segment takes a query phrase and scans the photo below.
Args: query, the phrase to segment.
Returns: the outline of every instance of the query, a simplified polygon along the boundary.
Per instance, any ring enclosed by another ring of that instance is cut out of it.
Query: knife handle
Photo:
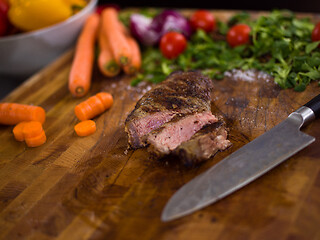
[[[303,106],[310,108],[313,112],[316,118],[319,118],[320,114],[320,94],[318,95],[312,99],[307,103]]]
[[[298,124],[300,125],[299,128],[300,128],[307,125],[320,116],[320,94],[319,94],[301,107],[295,111],[290,114],[288,118],[292,119],[293,120]]]

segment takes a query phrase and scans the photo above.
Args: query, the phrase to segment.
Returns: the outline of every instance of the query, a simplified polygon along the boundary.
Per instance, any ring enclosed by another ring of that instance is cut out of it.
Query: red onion
[[[176,31],[184,34],[187,39],[191,36],[191,28],[188,20],[179,13],[175,11],[171,10],[164,10],[163,12],[156,16],[152,19],[140,14],[132,14],[130,20],[130,29],[133,36],[137,38],[141,43],[147,46],[151,46],[157,44],[162,36],[166,33],[170,31]]]

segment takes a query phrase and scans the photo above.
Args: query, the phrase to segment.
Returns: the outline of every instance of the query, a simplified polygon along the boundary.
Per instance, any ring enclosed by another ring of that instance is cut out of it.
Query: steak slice
[[[133,148],[138,148],[146,146],[145,138],[152,131],[160,127],[167,122],[178,116],[189,114],[205,112],[210,112],[211,107],[210,100],[211,102],[212,81],[211,79],[196,71],[183,72],[179,71],[171,74],[167,77],[167,79],[145,94],[137,103],[133,111],[128,116],[125,122],[125,131],[127,132],[129,145]]]
[[[206,111],[206,112],[190,114],[182,117],[180,117],[165,124],[160,128],[153,131],[147,136],[147,141],[150,145],[148,149],[150,153],[151,152],[155,154],[159,157],[169,154],[175,149],[183,142],[187,141],[199,130],[206,125],[214,123],[219,120],[210,112]]]
[[[172,154],[178,156],[181,161],[186,165],[193,165],[208,159],[218,152],[218,151],[222,151],[226,149],[232,145],[230,141],[227,138],[227,130],[224,121],[220,118],[219,121],[208,125],[203,128],[195,134],[194,134],[190,140],[184,142],[172,151]]]

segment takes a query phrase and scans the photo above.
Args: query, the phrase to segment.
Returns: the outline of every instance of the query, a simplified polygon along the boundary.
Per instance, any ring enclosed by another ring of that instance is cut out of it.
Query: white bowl
[[[35,73],[50,63],[70,48],[73,47],[86,19],[95,9],[98,0],[91,0],[86,7],[76,14],[62,22],[39,30],[5,37],[0,37],[0,78],[6,78],[23,79],[28,77]]]

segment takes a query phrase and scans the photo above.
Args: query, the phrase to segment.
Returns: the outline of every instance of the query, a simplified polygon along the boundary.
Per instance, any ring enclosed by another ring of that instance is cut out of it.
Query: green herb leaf
[[[320,41],[315,41],[317,42],[314,42],[307,44],[305,50],[307,54],[309,54],[315,49],[319,46],[320,42]]]

